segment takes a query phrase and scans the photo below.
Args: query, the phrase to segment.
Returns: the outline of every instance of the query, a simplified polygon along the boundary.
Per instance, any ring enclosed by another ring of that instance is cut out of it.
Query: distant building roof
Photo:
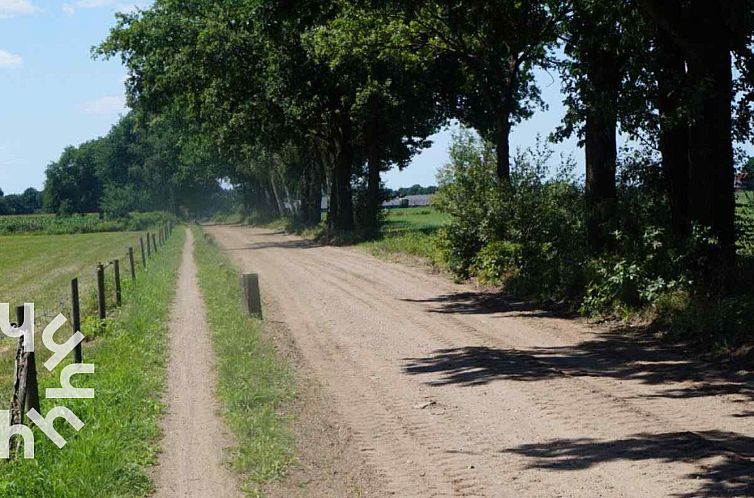
[[[425,195],[410,195],[393,199],[392,200],[383,202],[382,207],[405,207],[407,202],[408,207],[413,207],[430,206],[433,196],[432,194],[427,194]]]
[[[388,208],[399,207],[422,207],[431,205],[433,194],[427,194],[425,195],[410,195],[393,199],[392,200],[383,202],[382,207]],[[321,211],[327,211],[329,204],[329,197],[324,195],[321,199]]]

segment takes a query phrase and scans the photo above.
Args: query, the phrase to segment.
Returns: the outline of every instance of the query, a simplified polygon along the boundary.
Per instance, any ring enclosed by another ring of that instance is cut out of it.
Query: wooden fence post
[[[116,306],[120,307],[122,303],[122,294],[120,276],[119,259],[116,258],[112,263],[113,263],[115,282],[115,288]]]
[[[32,408],[39,412],[41,411],[40,406],[37,377],[35,357],[34,351],[24,352],[26,368],[25,385],[25,412],[28,412]],[[28,329],[25,319],[25,306],[17,306],[16,311],[18,325],[23,324],[25,330]]]
[[[142,264],[142,268],[146,268],[146,260],[144,244],[143,237],[139,238],[141,252]]]
[[[152,240],[155,254],[158,252],[156,240],[156,237],[154,233],[152,233]]]
[[[73,333],[80,332],[81,327],[80,316],[80,304],[79,299],[78,278],[71,279],[71,296],[72,308],[71,306],[72,314],[72,325]],[[82,354],[81,343],[78,343],[74,348],[74,363],[82,363]]]
[[[106,317],[105,287],[105,283],[104,266],[100,263],[99,263],[96,270],[97,280],[98,311],[98,318],[103,321]]]
[[[150,233],[148,232],[146,233],[147,245],[147,256],[150,257],[151,257],[151,246]]]
[[[128,250],[128,254],[130,266],[132,281],[135,280],[136,276],[134,260],[133,248],[129,246]]]
[[[26,358],[24,352],[24,337],[19,337],[15,360],[14,385],[10,408],[10,425],[23,424],[26,395]]]
[[[247,312],[253,316],[258,316],[261,320],[262,316],[261,296],[260,294],[258,273],[245,273],[241,275],[241,285],[245,295]]]

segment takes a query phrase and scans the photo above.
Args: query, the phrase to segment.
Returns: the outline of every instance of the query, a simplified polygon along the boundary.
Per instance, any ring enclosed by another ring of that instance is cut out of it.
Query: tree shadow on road
[[[736,433],[717,431],[699,432],[677,432],[657,434],[638,434],[622,440],[602,441],[587,438],[577,439],[561,439],[539,444],[527,444],[514,448],[501,450],[505,453],[513,453],[532,459],[529,467],[543,470],[572,471],[584,469],[601,463],[615,461],[647,461],[648,466],[652,460],[667,464],[678,462],[694,463],[705,471],[685,476],[699,483],[699,489],[687,494],[672,495],[685,498],[705,497],[754,496],[754,464],[751,460],[754,456],[754,438]]]
[[[738,372],[723,368],[718,368],[699,360],[686,358],[663,346],[640,340],[632,334],[616,332],[600,334],[593,339],[564,347],[543,347],[527,349],[506,349],[478,346],[435,350],[429,357],[405,358],[403,368],[406,373],[414,375],[433,374],[434,379],[427,382],[431,385],[444,385],[455,384],[465,386],[483,385],[500,379],[531,382],[561,377],[577,377],[610,378],[624,381],[629,380],[659,387],[644,397],[671,398],[680,399],[735,394],[741,396],[742,409],[750,410],[748,403],[754,401],[754,374],[744,371]],[[738,416],[751,416],[751,411],[745,411]]]
[[[478,292],[466,291],[454,293],[443,294],[427,299],[400,299],[405,302],[424,304],[430,306],[427,312],[443,314],[498,314],[504,316],[575,318],[577,314],[573,311],[553,303],[535,305],[526,301],[514,300],[508,296],[486,292]]]

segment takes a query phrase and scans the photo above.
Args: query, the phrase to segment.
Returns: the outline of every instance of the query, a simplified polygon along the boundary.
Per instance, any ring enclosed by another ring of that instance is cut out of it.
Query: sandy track
[[[224,451],[231,443],[231,439],[218,413],[219,405],[213,394],[215,385],[214,358],[204,307],[197,283],[197,271],[193,256],[193,239],[191,231],[187,229],[187,237],[183,250],[175,300],[171,313],[169,329],[169,352],[166,401],[168,410],[163,419],[163,437],[160,455],[155,477],[156,497],[195,497],[199,498],[240,496],[237,489],[235,478],[223,463],[228,459]]]
[[[380,261],[357,250],[312,245],[299,239],[263,229],[215,226],[207,228],[243,270],[260,272],[264,300],[274,302],[309,367],[322,383],[339,417],[352,429],[358,449],[387,487],[378,493],[402,496],[649,496],[754,496],[754,380],[751,373],[714,371],[656,346],[638,344],[636,338],[599,331],[522,306],[499,301],[468,286],[451,284],[446,278],[401,265]]]

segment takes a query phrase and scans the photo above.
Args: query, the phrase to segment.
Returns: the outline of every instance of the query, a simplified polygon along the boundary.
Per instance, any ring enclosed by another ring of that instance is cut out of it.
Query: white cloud
[[[87,114],[104,115],[113,115],[125,111],[126,105],[125,98],[122,96],[104,96],[99,98],[82,103],[79,107],[80,111]]]
[[[34,5],[28,0],[0,0],[0,18],[9,18],[24,15],[29,15],[38,12],[40,9]]]
[[[122,1],[114,0],[79,0],[75,2],[63,4],[62,9],[65,14],[71,16],[78,10],[83,9],[90,9],[106,7],[112,7],[116,12],[129,13],[135,12],[137,9],[147,7],[150,1],[144,0],[138,1],[131,3],[122,3]],[[0,0],[1,2],[5,0]]]
[[[147,5],[143,2],[141,3],[120,4],[116,7],[116,11],[123,14],[132,14],[136,12],[141,9],[144,9]]]
[[[4,50],[0,49],[0,69],[5,68],[11,68],[20,66],[23,62],[23,60],[20,56],[11,53]]]

